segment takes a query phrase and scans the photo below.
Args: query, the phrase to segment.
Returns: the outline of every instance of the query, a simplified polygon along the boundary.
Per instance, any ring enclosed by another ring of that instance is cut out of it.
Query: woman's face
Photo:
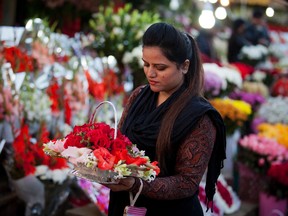
[[[143,47],[143,52],[144,72],[150,85],[151,91],[158,92],[162,95],[168,97],[174,92],[182,85],[184,81],[184,77],[183,70],[177,67],[176,63],[168,60],[163,54],[159,47]]]

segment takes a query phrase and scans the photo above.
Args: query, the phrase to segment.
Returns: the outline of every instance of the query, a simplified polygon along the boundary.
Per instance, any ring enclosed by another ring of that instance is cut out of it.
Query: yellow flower
[[[260,135],[268,138],[272,138],[276,140],[279,144],[283,145],[288,148],[288,135],[287,137],[288,131],[288,125],[277,123],[279,124],[275,124],[263,123],[258,126],[259,134]]]
[[[226,125],[227,133],[229,134],[233,133],[236,129],[242,126],[244,122],[248,119],[248,116],[252,113],[252,109],[251,105],[243,101],[230,99],[228,98],[222,99],[224,98],[218,98],[210,100],[210,102],[214,107],[221,115]]]

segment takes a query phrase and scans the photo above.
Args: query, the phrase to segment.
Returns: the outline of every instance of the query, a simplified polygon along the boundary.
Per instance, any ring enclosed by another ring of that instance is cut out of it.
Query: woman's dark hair
[[[194,39],[188,34],[180,31],[171,25],[166,23],[155,23],[148,28],[144,34],[143,39],[143,47],[159,47],[166,58],[171,61],[176,63],[178,68],[188,59],[190,63],[188,71],[185,75],[184,81],[186,86],[185,90],[171,106],[165,115],[162,121],[156,145],[156,153],[161,169],[164,173],[168,170],[166,161],[167,155],[171,149],[171,136],[172,130],[175,120],[186,104],[193,96],[201,96],[203,92],[203,87],[204,77],[202,63],[197,45]]]

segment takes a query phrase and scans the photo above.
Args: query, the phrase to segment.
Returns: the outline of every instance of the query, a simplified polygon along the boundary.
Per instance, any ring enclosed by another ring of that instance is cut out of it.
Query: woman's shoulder
[[[129,97],[128,104],[130,101],[130,103],[134,101],[135,99],[146,86],[147,88],[147,85],[142,85],[138,87],[133,90]]]

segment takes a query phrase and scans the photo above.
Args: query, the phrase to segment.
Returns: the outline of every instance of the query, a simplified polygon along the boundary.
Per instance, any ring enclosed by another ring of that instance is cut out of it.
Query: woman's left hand
[[[127,177],[122,179],[121,180],[120,178],[119,183],[115,184],[102,184],[107,187],[113,191],[115,192],[124,191],[129,191],[133,186],[135,182],[135,178],[133,177]]]

